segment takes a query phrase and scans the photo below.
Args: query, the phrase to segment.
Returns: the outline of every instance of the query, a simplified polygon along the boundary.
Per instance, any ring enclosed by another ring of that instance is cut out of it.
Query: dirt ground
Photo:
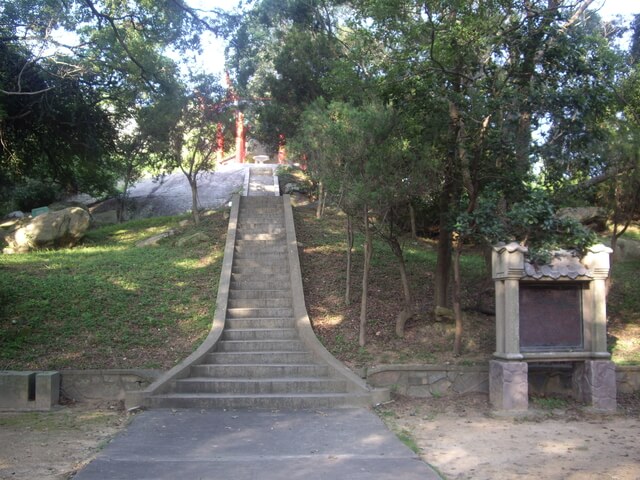
[[[537,403],[533,401],[528,414],[518,417],[497,416],[492,412],[484,394],[463,397],[420,399],[401,397],[377,408],[377,412],[392,430],[447,480],[507,480],[511,479],[582,480],[587,479],[640,480],[640,451],[637,446],[640,435],[640,395],[627,399],[614,416],[602,416],[570,403],[544,399]],[[49,413],[0,413],[0,478],[58,480],[72,478],[75,472],[92,459],[129,421],[129,416],[114,405],[97,405],[79,404],[59,408]]]
[[[72,478],[75,473],[93,458],[104,445],[128,423],[129,417],[115,405],[85,403],[59,407],[49,412],[32,412],[24,413],[0,412],[0,479],[25,479],[60,480]]]
[[[411,446],[447,480],[471,479],[476,480],[531,480],[535,479],[556,480],[640,480],[640,451],[637,446],[640,435],[640,418],[638,414],[638,396],[626,399],[616,415],[605,416],[590,412],[581,406],[553,399],[542,399],[532,402],[525,416],[497,416],[489,407],[486,395],[475,395],[466,397],[421,399],[400,398],[379,408],[378,412],[388,426]]]

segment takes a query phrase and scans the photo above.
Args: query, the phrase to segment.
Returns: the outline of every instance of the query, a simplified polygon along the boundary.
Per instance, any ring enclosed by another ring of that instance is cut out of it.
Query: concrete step
[[[253,365],[257,364],[266,365],[281,365],[288,364],[292,365],[309,364],[313,364],[313,360],[310,354],[304,351],[298,351],[286,350],[284,351],[229,352],[216,352],[208,354],[204,357],[203,364],[210,365]],[[245,372],[247,379],[254,375],[252,371]]]
[[[293,318],[234,318],[234,319],[225,319],[225,328],[232,329],[243,329],[266,328],[294,328],[295,322]]]
[[[255,224],[256,225],[270,225],[282,228],[284,227],[284,215],[280,212],[275,211],[267,213],[265,212],[256,214],[242,213],[239,214],[237,227],[241,228],[247,225]]]
[[[285,244],[276,245],[252,246],[237,242],[248,242],[246,241],[237,241],[233,251],[242,258],[255,258],[262,255],[279,254],[287,254],[287,245]]]
[[[283,236],[279,239],[236,239],[235,246],[236,249],[245,249],[249,248],[256,251],[260,251],[276,247],[286,247],[286,243]]]
[[[294,340],[298,339],[296,328],[278,328],[274,329],[260,328],[255,329],[224,329],[222,336],[222,340],[230,340],[243,341],[252,340]]]
[[[292,300],[292,294],[290,289],[276,289],[272,290],[229,290],[229,300],[244,299],[285,299]]]
[[[228,394],[202,394],[175,393],[149,397],[145,403],[148,408],[197,408],[201,409],[214,408],[247,408],[270,409],[300,409],[323,408],[335,408],[361,406],[369,406],[369,395],[345,393],[317,393],[295,394],[270,394],[250,395]]]
[[[329,373],[329,368],[324,365],[317,365],[309,363],[302,363],[298,364],[292,363],[274,363],[270,364],[258,363],[251,364],[211,364],[195,365],[191,367],[191,378],[196,377],[227,378],[267,378],[316,377],[326,377]]]
[[[244,209],[259,210],[259,209],[278,208],[282,209],[284,206],[282,197],[277,197],[274,195],[268,195],[258,198],[254,198],[242,197],[240,204],[240,208]]]
[[[266,201],[252,201],[254,198],[246,197],[241,197],[241,204],[248,205],[254,205],[258,206],[266,204],[275,204],[277,203],[282,204],[283,200],[282,197],[271,194],[271,195],[260,197],[261,199],[266,199]],[[258,171],[254,172],[253,169],[250,173],[250,176],[265,176],[273,178],[273,170],[269,171],[266,169],[263,171]],[[253,168],[259,168],[258,166]]]
[[[305,350],[303,343],[299,340],[221,340],[216,345],[216,353],[230,352],[253,353],[283,352],[285,351],[290,352],[301,351]]]
[[[245,250],[242,252],[235,252],[233,263],[234,266],[249,266],[253,265],[262,266],[268,266],[276,262],[282,263],[286,262],[288,264],[288,252],[273,252],[269,253],[249,252]]]
[[[237,232],[243,232],[262,231],[268,233],[275,233],[286,232],[284,221],[285,220],[279,221],[275,219],[263,220],[239,220],[237,224]]]
[[[270,272],[264,273],[231,273],[231,281],[243,282],[248,281],[273,281],[277,282],[282,281],[290,281],[290,275],[288,271],[283,271],[282,267],[274,266]]]
[[[275,298],[267,297],[265,298],[249,298],[229,299],[227,305],[229,309],[244,308],[279,308],[283,307],[292,308],[292,298]],[[292,315],[284,315],[288,317]]]
[[[268,291],[284,288],[290,288],[290,281],[232,281],[230,284],[230,288],[236,290],[270,290]]]
[[[255,231],[247,231],[237,232],[236,236],[236,240],[251,241],[272,241],[280,243],[286,240],[286,235],[282,232],[266,232],[257,230]]]
[[[237,378],[225,378],[193,377],[187,379],[177,380],[176,385],[176,393],[204,393],[227,394],[240,394],[244,395],[252,394],[329,393],[346,393],[346,381],[327,378],[307,377],[288,377],[255,379]]]
[[[268,205],[254,206],[240,205],[240,209],[238,211],[238,220],[245,220],[249,218],[252,220],[259,220],[274,217],[278,217],[284,218],[284,206],[280,204],[276,205]]]
[[[266,307],[262,308],[258,307],[243,307],[238,308],[227,308],[227,318],[254,318],[293,317],[293,307]]]
[[[237,274],[264,275],[271,275],[272,273],[276,273],[285,274],[289,275],[288,264],[278,264],[275,268],[273,264],[266,264],[259,266],[242,266],[232,265],[232,273]]]

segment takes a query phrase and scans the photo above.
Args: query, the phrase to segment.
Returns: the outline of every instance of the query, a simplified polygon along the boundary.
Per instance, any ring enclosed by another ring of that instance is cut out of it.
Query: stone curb
[[[304,293],[298,251],[298,245],[295,230],[291,200],[289,195],[283,195],[285,224],[287,244],[287,250],[289,259],[293,304],[293,311],[297,329],[301,339],[314,357],[329,365],[334,372],[346,380],[350,392],[370,394],[373,405],[390,400],[390,391],[387,387],[371,389],[363,379],[359,377],[338,360],[321,344],[312,328],[304,300]]]

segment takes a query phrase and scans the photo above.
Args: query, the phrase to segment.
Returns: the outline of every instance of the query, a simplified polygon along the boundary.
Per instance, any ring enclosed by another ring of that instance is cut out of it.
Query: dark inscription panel
[[[580,284],[558,285],[539,284],[531,285],[520,283],[519,295],[520,309],[520,347],[522,351],[564,351],[572,349],[581,349],[583,345],[583,335],[581,302],[582,288]]]

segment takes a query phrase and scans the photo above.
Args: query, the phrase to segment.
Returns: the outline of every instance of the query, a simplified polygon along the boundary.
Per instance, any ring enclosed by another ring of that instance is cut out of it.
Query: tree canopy
[[[57,184],[65,191],[97,193],[110,191],[121,172],[122,154],[133,147],[122,144],[123,139],[131,143],[134,130],[144,137],[133,143],[145,143],[163,129],[145,124],[156,112],[188,87],[177,62],[169,56],[171,51],[184,52],[200,48],[199,37],[205,29],[221,35],[230,19],[229,15],[218,12],[206,17],[181,0],[167,2],[79,0],[69,1],[22,0],[4,3],[0,7],[0,163],[0,179],[4,187],[32,178]]]

